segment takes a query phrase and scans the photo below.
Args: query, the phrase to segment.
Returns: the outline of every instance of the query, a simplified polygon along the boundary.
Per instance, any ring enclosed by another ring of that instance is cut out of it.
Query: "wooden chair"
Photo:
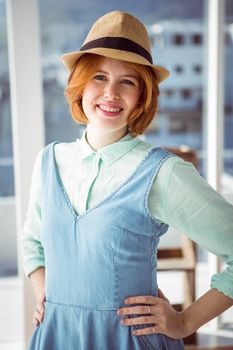
[[[190,305],[195,299],[195,277],[196,269],[195,271],[196,261],[196,252],[195,243],[186,236],[181,233],[181,242],[180,246],[176,247],[168,248],[158,248],[157,255],[157,271],[182,271],[184,276],[184,299],[183,304],[177,304],[173,305],[176,309],[176,310],[180,311]],[[192,163],[196,168],[198,163],[197,158],[196,152],[185,146],[178,148],[165,148],[183,159]],[[184,339],[185,344],[195,344],[196,340],[196,333],[195,333]]]

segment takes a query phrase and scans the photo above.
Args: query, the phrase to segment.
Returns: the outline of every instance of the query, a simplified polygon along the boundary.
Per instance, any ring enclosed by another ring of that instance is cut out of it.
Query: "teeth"
[[[104,105],[99,105],[100,109],[101,109],[108,112],[120,112],[121,110],[121,108],[115,108],[111,107],[111,108]]]

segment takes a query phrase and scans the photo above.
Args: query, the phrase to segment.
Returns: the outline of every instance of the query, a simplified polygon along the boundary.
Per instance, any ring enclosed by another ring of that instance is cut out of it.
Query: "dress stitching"
[[[60,302],[56,301],[51,301],[50,299],[46,299],[46,303],[48,303],[60,306],[72,308],[78,308],[86,310],[90,310],[104,312],[102,311],[110,312],[108,311],[115,312],[116,312],[116,309],[102,308],[94,307],[86,305],[81,304],[65,303]]]

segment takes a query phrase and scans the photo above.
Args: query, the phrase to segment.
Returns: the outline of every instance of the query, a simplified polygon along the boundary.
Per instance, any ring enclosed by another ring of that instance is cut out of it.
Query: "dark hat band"
[[[143,57],[153,65],[153,61],[151,56],[150,53],[141,46],[133,41],[129,39],[121,37],[104,37],[90,41],[81,47],[80,51],[83,51],[95,48],[101,48],[99,47],[105,48],[121,50],[130,52],[135,53]]]

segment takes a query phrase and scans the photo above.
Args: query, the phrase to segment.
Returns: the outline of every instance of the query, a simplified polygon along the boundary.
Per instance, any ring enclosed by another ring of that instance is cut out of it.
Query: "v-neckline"
[[[124,186],[125,186],[138,171],[143,164],[150,156],[153,152],[158,150],[160,148],[158,147],[153,147],[145,156],[139,163],[126,179],[121,183],[101,201],[91,208],[87,209],[83,214],[78,214],[74,208],[68,195],[61,178],[58,169],[58,167],[55,156],[55,145],[59,143],[58,141],[57,141],[52,144],[52,149],[53,163],[55,171],[55,174],[59,189],[60,189],[65,200],[69,208],[71,213],[75,219],[76,220],[80,220],[91,212],[95,210],[100,206],[102,205],[109,199],[114,195]]]

